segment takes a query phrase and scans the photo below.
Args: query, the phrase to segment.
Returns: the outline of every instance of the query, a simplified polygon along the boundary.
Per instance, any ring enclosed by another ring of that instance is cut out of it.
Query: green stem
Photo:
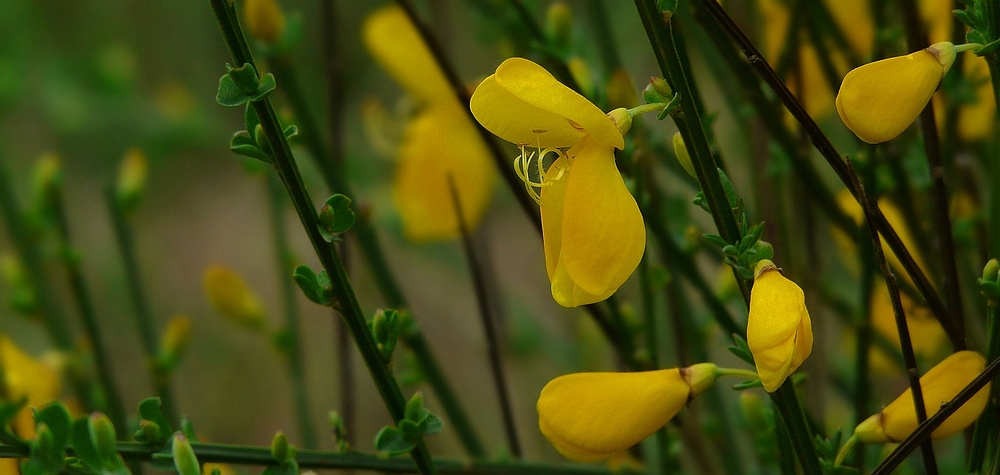
[[[155,363],[159,348],[154,319],[144,292],[143,281],[138,267],[133,234],[119,204],[113,188],[109,187],[106,193],[106,203],[113,225],[117,245],[122,256],[127,284],[146,358],[150,368],[150,377],[154,392],[160,397],[164,414],[173,424],[179,424],[179,419],[170,385],[170,374],[164,374]]]
[[[678,47],[679,35],[674,21],[667,23],[663,19],[654,0],[634,0],[661,70],[671,87],[680,97],[680,107],[672,116],[690,153],[697,176],[720,236],[729,243],[736,243],[742,237],[719,176],[719,167],[712,154],[708,134],[704,128],[693,77],[689,77],[689,62],[684,48]],[[736,275],[734,269],[734,276],[745,299],[749,299],[749,287],[747,281]]]
[[[13,189],[5,165],[0,161],[0,212],[3,216],[5,226],[18,255],[20,262],[27,274],[41,311],[47,333],[57,349],[67,355],[73,355],[74,351],[71,334],[64,315],[51,294],[53,287],[45,276],[43,260],[38,245],[38,237],[30,230],[13,193]],[[79,371],[71,367],[69,377],[73,387],[74,393],[88,410],[95,409],[90,394],[89,384]]]
[[[854,424],[856,425],[869,416],[869,402],[871,391],[869,355],[872,347],[872,340],[873,332],[872,325],[871,304],[875,289],[874,264],[870,241],[862,240],[859,248],[859,255],[862,265],[860,301],[862,306],[858,310],[859,317],[856,322],[856,338],[857,342],[855,368],[854,409]],[[855,456],[854,465],[859,471],[863,470],[865,450],[863,445]]]
[[[318,166],[321,175],[331,192],[356,197],[342,175],[336,171],[337,165],[324,158],[331,156],[308,106],[309,102],[298,85],[293,64],[286,58],[272,58],[270,63],[278,79],[279,87],[287,97],[296,117],[307,148]],[[414,327],[414,331],[403,335],[403,340],[412,350],[428,382],[441,403],[442,407],[456,430],[466,452],[472,457],[484,457],[486,453],[454,391],[442,371],[436,357],[427,346],[421,333]],[[357,219],[351,231],[355,237],[377,287],[389,307],[407,311],[409,305],[389,266],[375,230],[366,214],[357,208],[359,200],[355,200],[353,205]]]
[[[997,386],[998,382],[994,380],[990,390],[989,404],[983,414],[977,421],[974,427],[967,470],[970,473],[980,473],[987,453],[987,445],[991,436],[995,439],[997,435],[996,425],[997,417],[997,399],[998,393]],[[989,343],[987,355],[987,361],[992,361],[1000,355],[1000,319],[998,319],[997,302],[989,301],[987,309],[986,321],[989,328]]]
[[[294,406],[304,447],[308,449],[316,448],[316,439],[313,425],[309,415],[309,404],[303,365],[303,350],[300,335],[295,291],[290,276],[295,265],[293,254],[288,245],[284,222],[284,196],[281,183],[274,174],[267,174],[266,183],[269,199],[271,215],[272,232],[278,259],[279,278],[286,319],[284,331],[291,337],[291,345],[287,354],[290,375],[292,380]]]
[[[988,160],[992,169],[992,181],[990,190],[989,219],[989,226],[988,239],[990,256],[1000,256],[1000,160]],[[995,53],[985,57],[990,72],[997,114],[994,120],[994,131],[1000,131],[1000,53]],[[999,12],[996,17],[1000,17]]]
[[[795,453],[804,473],[808,475],[819,475],[823,474],[813,443],[813,436],[807,424],[806,420],[790,377],[775,392],[769,394],[790,437]]]
[[[105,351],[106,347],[102,338],[92,297],[83,275],[80,258],[76,253],[70,234],[65,205],[61,189],[54,189],[50,194],[62,249],[63,261],[74,298],[93,354],[95,371],[102,387],[106,403],[108,416],[117,430],[118,437],[122,440],[128,435],[126,413],[113,375],[110,361]]]
[[[265,99],[252,103],[273,153],[275,169],[281,178],[313,247],[322,265],[326,269],[332,284],[332,296],[353,337],[379,393],[395,424],[405,418],[406,401],[396,380],[382,358],[335,247],[326,242],[320,233],[317,212],[305,186],[288,143],[284,136],[281,125],[269,99]],[[240,65],[254,62],[238,20],[233,3],[227,0],[209,0],[227,47],[235,64]],[[435,473],[434,464],[422,438],[410,453],[419,471],[426,475]]]
[[[742,369],[732,368],[717,368],[716,373],[719,377],[724,376],[737,377],[752,380],[759,380],[760,378],[756,371]]]
[[[614,471],[603,465],[506,461],[480,461],[474,462],[452,459],[436,459],[435,464],[439,465],[441,474],[486,475],[611,475],[615,474],[638,475],[635,471]],[[405,458],[387,458],[380,455],[357,452],[333,452],[303,449],[296,451],[295,458],[302,469],[327,469],[358,470],[388,473],[412,473],[418,469],[414,462]],[[277,466],[269,447],[262,447],[192,442],[191,446],[200,463],[220,463],[265,466]],[[118,442],[117,452],[126,460],[155,461],[170,460],[170,447],[160,447],[134,442]],[[28,447],[18,448],[0,444],[0,458],[19,458],[28,455]]]
[[[633,117],[643,114],[653,112],[659,112],[669,105],[667,103],[650,103],[638,106],[628,109],[628,113]]]

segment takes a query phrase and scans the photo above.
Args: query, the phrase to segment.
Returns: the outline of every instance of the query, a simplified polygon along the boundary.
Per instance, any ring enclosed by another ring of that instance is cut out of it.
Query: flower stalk
[[[333,297],[339,304],[342,314],[361,353],[378,391],[395,423],[405,419],[406,401],[399,386],[388,367],[384,363],[335,247],[330,245],[320,233],[317,212],[312,203],[270,100],[266,98],[252,103],[274,155],[274,166],[286,189],[314,249],[322,265],[327,271],[333,287]],[[239,23],[233,4],[225,0],[210,0],[211,5],[227,47],[235,64],[255,64]],[[428,475],[436,472],[425,443],[421,439],[410,453],[420,473]]]

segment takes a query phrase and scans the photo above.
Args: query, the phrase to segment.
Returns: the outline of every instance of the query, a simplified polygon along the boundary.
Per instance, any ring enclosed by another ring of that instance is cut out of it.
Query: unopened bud
[[[190,318],[184,315],[176,315],[169,320],[165,331],[161,340],[161,352],[162,356],[166,362],[172,365],[180,361],[191,340],[191,331],[192,323]]]
[[[675,155],[678,161],[685,171],[693,178],[697,180],[698,178],[685,144],[680,132],[676,132],[672,138],[672,142]]]
[[[117,459],[116,436],[115,428],[107,416],[99,412],[95,412],[88,418],[88,423],[91,441],[98,455],[106,465],[111,465]]]
[[[201,471],[199,463],[193,449],[188,440],[182,433],[176,432],[173,437],[171,453],[173,457],[175,467],[179,475],[201,475]]]
[[[607,115],[616,126],[618,130],[623,137],[629,132],[632,124],[632,115],[626,108],[619,108],[611,111]]]
[[[547,35],[551,43],[557,47],[567,47],[570,42],[570,37],[572,29],[573,17],[571,9],[563,2],[556,2],[551,4],[548,10],[546,23]]]
[[[580,89],[580,93],[590,98],[594,89],[594,85],[589,68],[585,61],[581,58],[577,56],[572,58],[567,61],[567,66],[572,77]]]
[[[988,261],[983,270],[983,280],[991,282],[998,282],[1000,279],[1000,262],[995,258]]]
[[[148,174],[148,163],[145,154],[139,148],[134,148],[127,151],[120,166],[116,187],[116,195],[119,208],[124,215],[132,212],[138,204],[143,194]]]
[[[271,444],[271,454],[275,461],[279,462],[283,462],[287,459],[289,446],[287,438],[283,432],[278,431],[273,438]]]
[[[254,38],[265,43],[277,43],[285,33],[286,21],[283,12],[275,0],[245,0],[244,5],[244,19],[247,29]]]
[[[927,51],[931,53],[939,62],[943,66],[943,71],[942,75],[947,73],[952,65],[953,65],[957,56],[957,52],[954,44],[950,42],[940,42],[932,45],[927,48]]]
[[[233,270],[218,265],[214,265],[206,269],[204,277],[204,288],[209,301],[218,312],[232,322],[255,331],[260,331],[265,327],[266,317],[263,307],[255,293],[249,288],[244,280]]]

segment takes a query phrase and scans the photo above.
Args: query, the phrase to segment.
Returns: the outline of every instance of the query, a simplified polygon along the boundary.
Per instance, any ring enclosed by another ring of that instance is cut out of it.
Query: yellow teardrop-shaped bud
[[[919,379],[928,418],[936,414],[941,405],[952,399],[985,369],[985,359],[978,353],[966,350],[954,353],[931,369]],[[900,396],[881,411],[859,424],[855,430],[855,434],[860,442],[871,443],[884,443],[901,441],[911,434],[918,426],[911,389],[907,389]],[[958,433],[977,419],[988,401],[990,386],[987,384],[934,431],[931,435],[932,439],[940,439]]]
[[[541,392],[537,404],[540,430],[562,455],[575,461],[592,462],[606,459],[622,452],[645,439],[668,422],[694,397],[712,385],[717,377],[716,366],[710,363],[703,363],[686,368],[627,373],[578,373],[561,376],[549,382]]]
[[[811,353],[813,341],[811,322],[804,300],[804,293],[798,285],[783,276],[780,270],[770,260],[762,260],[757,265],[754,283],[751,293],[747,332],[747,342],[754,357],[757,370],[765,389],[770,392],[777,390],[788,376],[794,372]]]
[[[148,174],[148,162],[142,150],[137,148],[133,148],[127,151],[120,165],[116,185],[116,196],[122,212],[128,214],[137,206],[144,192]]]
[[[162,336],[160,348],[161,354],[165,362],[176,364],[180,360],[190,343],[192,331],[192,322],[190,317],[183,315],[175,315],[169,321]]]
[[[266,324],[266,314],[257,296],[237,273],[228,268],[217,265],[213,265],[206,269],[204,277],[204,286],[207,298],[216,310],[232,322],[246,327],[253,330],[262,330]]]
[[[278,42],[284,33],[286,21],[283,13],[280,7],[275,0],[245,0],[244,5],[244,20],[247,29],[253,37],[259,41],[266,43],[274,43]]]
[[[837,110],[844,124],[862,140],[869,143],[880,143],[893,139],[905,130],[917,117],[930,99],[940,83],[943,76],[954,61],[955,49],[951,43],[938,43],[926,49],[904,56],[889,58],[864,65],[851,71],[845,76],[836,100]]]

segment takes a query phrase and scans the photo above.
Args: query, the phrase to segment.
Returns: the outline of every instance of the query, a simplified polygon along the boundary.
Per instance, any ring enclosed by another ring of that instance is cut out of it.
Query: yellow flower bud
[[[147,179],[148,171],[148,164],[145,154],[139,148],[132,148],[126,152],[125,156],[120,164],[116,187],[116,194],[119,206],[124,214],[131,212],[137,205],[142,196]]]
[[[629,373],[616,373],[604,372],[568,374],[551,380],[542,390],[537,403],[540,430],[560,453],[570,459],[582,462],[592,462],[606,459],[622,452],[645,439],[668,422],[693,398],[713,385],[718,375],[714,364],[702,363],[685,368]]]
[[[673,150],[678,161],[687,173],[693,178],[698,179],[697,175],[694,168],[684,142],[680,132],[676,132],[673,136],[672,140]]]
[[[182,315],[176,315],[170,319],[164,332],[162,337],[160,350],[163,357],[167,361],[176,364],[180,359],[187,348],[190,342],[192,330],[192,321],[188,316]]]
[[[275,0],[245,0],[244,5],[244,20],[247,29],[252,36],[259,41],[266,43],[275,43],[279,41],[283,34],[285,29],[285,17],[280,7]]]
[[[917,117],[935,92],[943,77],[955,60],[956,53],[955,46],[944,41],[906,56],[889,58],[864,65],[851,71],[845,76],[836,100],[837,110],[844,124],[862,140],[869,143],[880,143],[893,139],[905,130]]]
[[[549,39],[553,44],[562,47],[568,47],[573,24],[573,16],[572,11],[566,3],[560,1],[551,4],[547,12],[546,23],[546,32]]]
[[[770,392],[777,390],[788,376],[792,374],[811,353],[813,341],[811,322],[804,300],[804,293],[798,285],[783,276],[780,270],[769,260],[762,260],[756,266],[754,283],[751,293],[747,332],[747,342],[755,360],[756,368],[765,389]]]
[[[617,108],[608,113],[608,116],[618,129],[622,136],[626,135],[630,129],[632,124],[632,115],[626,108]]]
[[[263,308],[258,298],[237,273],[230,269],[218,265],[214,265],[206,269],[204,277],[204,288],[209,301],[217,311],[232,322],[246,327],[252,330],[260,330],[264,328],[266,323],[266,316]]]
[[[985,359],[978,353],[966,350],[955,353],[936,365],[919,379],[928,418],[937,413],[941,405],[952,399],[985,369]],[[860,442],[871,443],[900,442],[912,433],[918,425],[911,390],[907,389],[895,400],[878,413],[861,422],[855,430],[855,435]],[[988,383],[931,434],[931,439],[939,439],[958,433],[977,419],[985,407],[989,396],[990,387]]]

